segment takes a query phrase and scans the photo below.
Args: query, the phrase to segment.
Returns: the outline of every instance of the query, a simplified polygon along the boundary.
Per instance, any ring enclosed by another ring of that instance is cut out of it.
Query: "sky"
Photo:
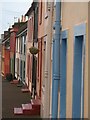
[[[20,19],[22,15],[26,15],[25,14],[28,10],[30,7],[33,0],[0,0],[0,35],[3,34],[4,31],[8,30],[8,28],[12,26],[14,22],[17,22],[18,20],[19,17]]]

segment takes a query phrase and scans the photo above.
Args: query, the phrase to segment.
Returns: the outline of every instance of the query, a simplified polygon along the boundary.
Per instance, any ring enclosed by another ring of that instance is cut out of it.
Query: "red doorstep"
[[[18,80],[14,80],[9,83],[13,84],[18,84],[20,82]]]

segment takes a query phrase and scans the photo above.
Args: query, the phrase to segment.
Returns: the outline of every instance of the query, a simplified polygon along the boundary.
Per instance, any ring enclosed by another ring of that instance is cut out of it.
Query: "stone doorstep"
[[[28,92],[29,92],[31,91],[27,88],[22,88],[21,90],[23,93]]]
[[[22,110],[31,110],[32,109],[32,105],[29,103],[25,104],[22,104]]]
[[[14,108],[14,115],[22,115],[23,113],[23,109],[21,108]]]
[[[33,108],[32,109],[32,104],[28,103],[26,104],[22,104],[22,108],[14,108],[14,115],[40,115],[40,109],[35,108],[37,109]]]
[[[40,110],[41,109],[37,108],[37,106],[33,108],[33,105],[30,103],[26,104],[22,104],[22,108],[24,116],[25,115],[40,115]]]

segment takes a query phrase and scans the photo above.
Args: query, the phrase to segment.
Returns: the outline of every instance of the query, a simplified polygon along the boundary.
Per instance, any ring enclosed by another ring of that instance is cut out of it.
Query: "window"
[[[20,54],[22,50],[21,42],[22,44],[22,37],[20,37],[19,42],[19,50]]]
[[[22,80],[22,59],[20,62],[20,76]]]
[[[23,52],[24,48],[23,50],[24,40],[24,36],[21,36],[21,53],[25,53]]]
[[[16,50],[18,53],[18,39],[17,37],[16,46]]]
[[[25,80],[25,60],[24,62],[24,72],[23,70],[24,76],[23,74]]]
[[[21,54],[22,52],[22,37],[21,39]]]
[[[56,0],[54,0],[54,6],[56,6]]]
[[[26,34],[24,37],[24,55],[26,51]]]

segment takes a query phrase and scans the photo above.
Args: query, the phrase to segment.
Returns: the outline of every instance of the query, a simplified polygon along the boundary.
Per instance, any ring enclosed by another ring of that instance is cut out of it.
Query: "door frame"
[[[84,118],[84,73],[85,75],[84,71],[85,67],[84,69],[85,65],[85,55],[84,57],[84,61],[83,58],[83,52],[85,52],[85,49],[86,45],[85,47],[86,39],[86,23],[84,23],[74,26],[74,47],[75,47],[75,37],[79,36],[83,36],[82,50],[82,73],[81,86],[81,103],[82,101],[81,105],[81,109],[80,113],[79,113],[81,118]],[[72,119],[73,117],[74,112],[73,109],[73,95],[72,97]],[[73,70],[74,72],[74,67]],[[74,59],[74,56],[73,57]],[[74,74],[74,73],[73,72],[73,74]],[[73,77],[73,79],[74,79],[74,78]],[[73,83],[72,84],[73,86]],[[72,88],[72,90],[73,90],[73,89]],[[74,48],[74,49],[75,49],[75,48]]]

